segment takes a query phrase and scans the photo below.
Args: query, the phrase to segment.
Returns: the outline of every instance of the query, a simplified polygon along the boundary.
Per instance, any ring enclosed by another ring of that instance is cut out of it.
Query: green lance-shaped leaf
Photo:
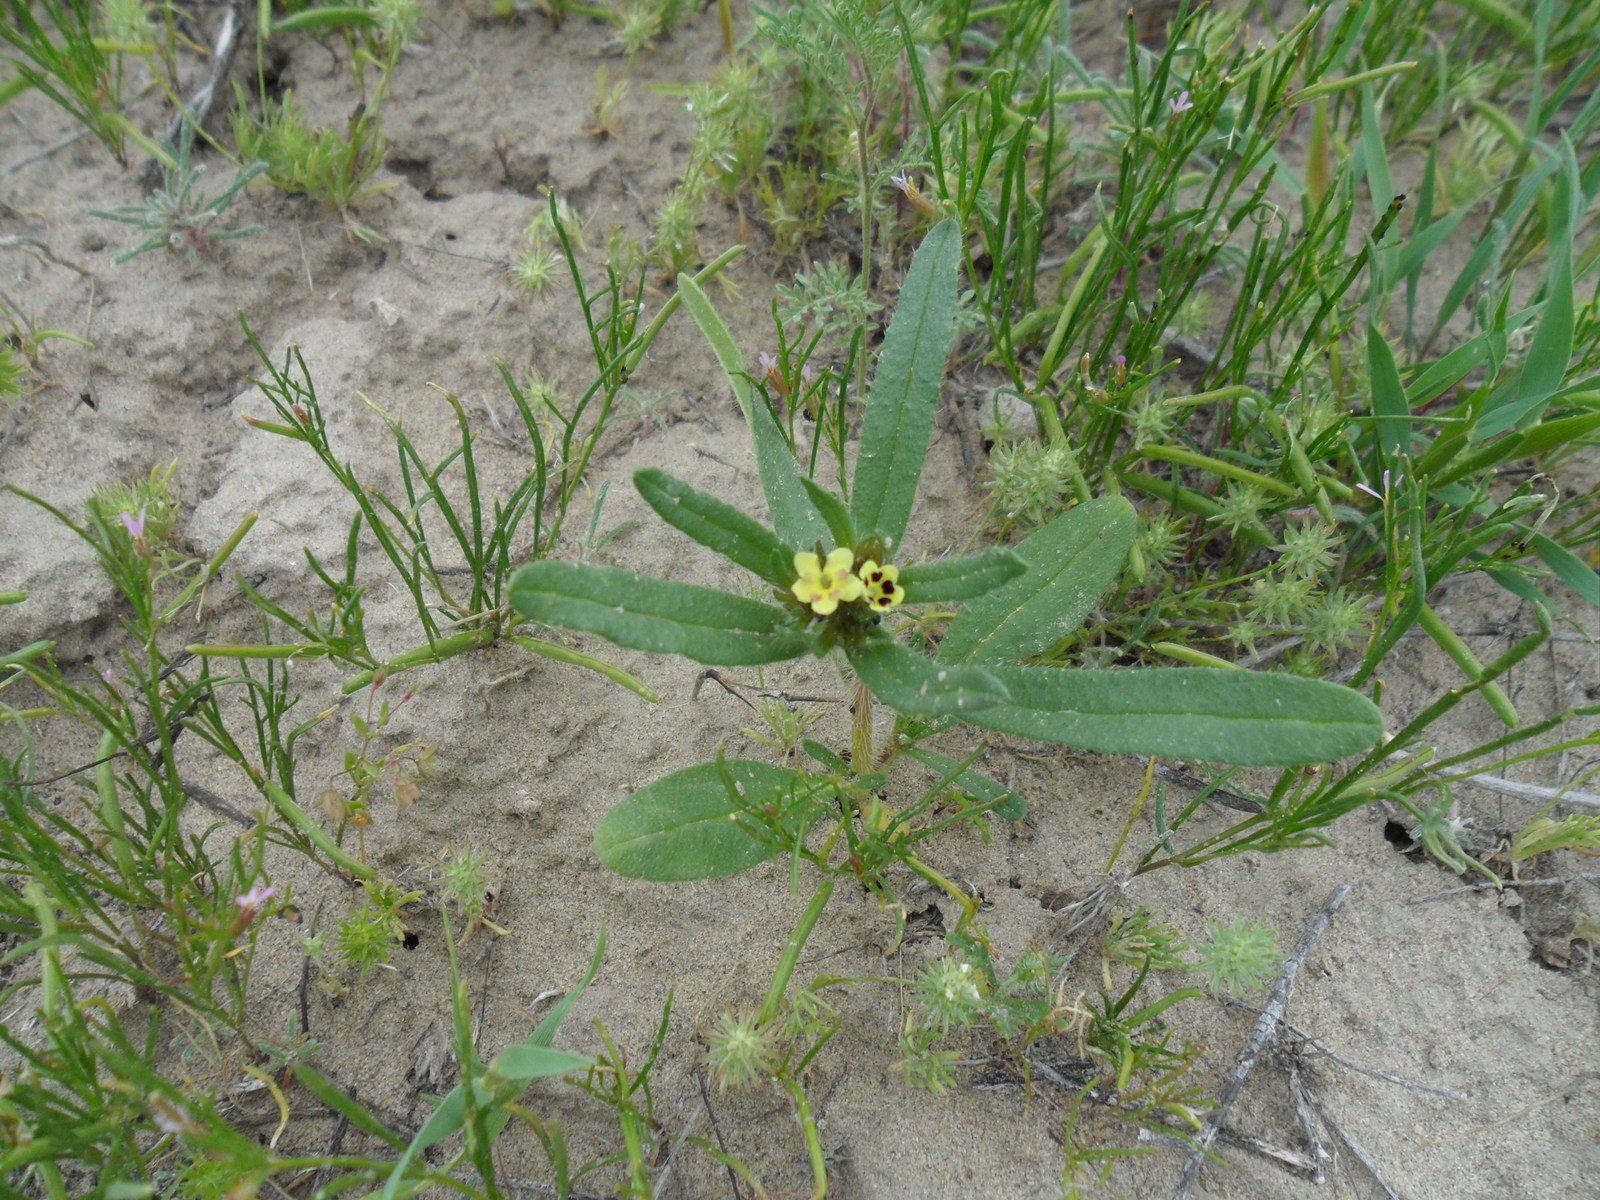
[[[1560,579],[1591,604],[1600,606],[1600,576],[1582,560],[1558,543],[1542,534],[1532,537],[1531,543],[1536,553]]]
[[[955,715],[966,716],[1009,699],[1009,691],[993,672],[983,668],[950,664],[924,657],[884,638],[873,638],[866,646],[846,651],[854,669],[876,698],[903,714],[929,717]]]
[[[863,538],[879,537],[889,546],[898,545],[908,522],[933,426],[942,377],[951,346],[957,286],[956,271],[961,238],[957,223],[947,218],[927,235],[914,257],[880,353],[869,396],[855,472],[852,505],[855,528]]]
[[[593,1066],[596,1061],[591,1057],[547,1047],[521,1043],[506,1048],[490,1065],[490,1070],[501,1078],[516,1082],[563,1074]]]
[[[670,525],[776,586],[784,585],[778,568],[792,555],[769,529],[739,510],[656,468],[646,468],[635,472],[634,482],[641,496]]]
[[[786,660],[808,653],[813,647],[812,638],[792,626],[782,609],[704,587],[652,579],[627,570],[541,560],[520,568],[511,579],[511,604],[520,614],[542,623],[595,633],[621,646],[653,652],[679,654],[701,663],[716,665],[754,665]]]
[[[800,481],[810,499],[828,526],[832,538],[831,547],[854,547],[858,542],[850,512],[840,499],[810,479],[802,477]]]
[[[964,715],[973,725],[1095,751],[1186,757],[1242,765],[1292,766],[1333,761],[1370,748],[1383,734],[1383,720],[1376,706],[1361,693],[1332,683],[1280,674],[1209,668],[1142,669],[1096,671],[997,665],[990,670],[1011,692],[1011,701]]]
[[[1481,417],[1472,430],[1475,441],[1498,434],[1542,413],[1567,376],[1574,348],[1575,325],[1573,260],[1573,242],[1585,201],[1581,175],[1570,139],[1563,133],[1559,153],[1560,171],[1556,177],[1548,227],[1548,263],[1544,279],[1545,305],[1521,370],[1490,394]]]
[[[933,751],[917,747],[906,747],[901,752],[949,780],[945,786],[969,793],[985,804],[993,804],[993,813],[1007,820],[1023,821],[1027,814],[1026,802],[1021,796],[970,767],[963,768],[959,761]]]
[[[1136,516],[1132,506],[1122,497],[1103,497],[1077,506],[1059,516],[1011,549],[1026,564],[1028,572],[968,603],[947,631],[938,657],[944,662],[1005,662],[1043,651],[1080,626],[1122,570],[1135,532]]]
[[[730,332],[701,288],[687,274],[679,274],[678,283],[682,301],[716,355],[730,383],[737,402],[751,430],[757,464],[774,529],[783,541],[795,547],[808,547],[828,537],[827,527],[802,487],[797,463],[765,404],[755,394],[742,356]]]
[[[996,547],[977,555],[915,564],[900,571],[899,582],[904,589],[906,603],[945,603],[968,600],[984,595],[1026,572],[1028,566],[1010,550]]]
[[[678,881],[724,877],[766,861],[788,848],[823,811],[802,772],[750,760],[737,759],[703,763],[660,778],[621,801],[600,823],[593,838],[596,851],[604,866],[624,876],[659,881]],[[769,804],[776,806],[787,843],[763,836],[769,830],[747,812]]]
[[[1390,346],[1374,319],[1369,322],[1367,337],[1368,370],[1379,450],[1385,464],[1398,472],[1403,469],[1400,463],[1401,456],[1409,453],[1411,436],[1411,411]]]
[[[603,925],[589,968],[580,982],[557,1003],[525,1041],[504,1051],[491,1067],[507,1082],[523,1082],[534,1077],[592,1065],[592,1058],[548,1050],[560,1023],[596,975],[604,953],[606,934]],[[379,1200],[398,1200],[419,1190],[422,1181],[407,1178],[406,1173],[412,1161],[425,1150],[457,1132],[467,1123],[467,1099],[465,1085],[457,1084],[438,1105],[397,1161],[379,1195]],[[560,1060],[548,1054],[578,1060],[574,1065],[557,1069]],[[490,1117],[491,1122],[506,1114],[502,1109]],[[481,1087],[481,1083],[475,1079],[472,1086]]]

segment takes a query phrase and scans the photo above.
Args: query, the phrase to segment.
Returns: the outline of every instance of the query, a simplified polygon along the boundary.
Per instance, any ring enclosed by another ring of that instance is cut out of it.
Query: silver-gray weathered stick
[[[1308,926],[1288,959],[1250,1038],[1240,1053],[1220,1096],[1219,1101],[1190,1150],[1178,1183],[1172,1194],[1172,1200],[1185,1200],[1195,1183],[1206,1152],[1216,1138],[1218,1128],[1225,1122],[1229,1111],[1241,1092],[1245,1081],[1263,1051],[1271,1042],[1289,1002],[1296,976],[1305,959],[1350,891],[1350,884],[1341,884],[1332,894]]]

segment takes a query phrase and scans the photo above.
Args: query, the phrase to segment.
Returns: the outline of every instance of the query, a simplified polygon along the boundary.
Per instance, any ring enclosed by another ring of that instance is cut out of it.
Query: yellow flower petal
[[[850,572],[854,562],[854,552],[847,548],[837,548],[827,555],[826,569],[831,574],[843,575]]]
[[[887,610],[903,602],[905,593],[898,583],[898,567],[882,565],[867,559],[861,566],[859,573],[865,595],[871,607],[880,611]]]
[[[791,589],[798,601],[809,605],[818,616],[831,616],[841,602],[850,602],[861,598],[865,592],[865,585],[851,570],[855,554],[850,548],[836,548],[828,554],[824,563],[815,553],[797,552],[793,559],[798,578]]]

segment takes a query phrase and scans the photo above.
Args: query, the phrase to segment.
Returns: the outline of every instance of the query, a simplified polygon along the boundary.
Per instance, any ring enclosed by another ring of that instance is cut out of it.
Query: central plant
[[[806,478],[771,409],[755,389],[731,336],[698,286],[680,276],[682,298],[718,356],[749,425],[771,520],[770,527],[656,468],[640,470],[633,479],[642,497],[668,523],[756,575],[772,588],[767,601],[610,568],[547,560],[526,565],[512,577],[512,604],[529,619],[599,634],[620,646],[681,655],[707,665],[757,665],[841,649],[870,696],[891,707],[924,735],[952,716],[987,728],[1093,750],[1185,756],[1216,762],[1284,766],[1330,761],[1372,746],[1383,730],[1373,703],[1352,690],[1323,681],[1218,668],[1087,671],[1021,664],[1063,641],[1089,614],[1123,567],[1138,520],[1130,503],[1114,495],[1082,503],[1016,545],[966,557],[905,565],[894,563],[911,514],[952,337],[960,231],[948,220],[930,232],[915,257],[877,364],[848,500]],[[907,605],[964,603],[931,657],[901,645],[883,622],[885,615]],[[601,836],[642,803],[638,795],[607,819]],[[903,719],[888,755],[904,750],[913,726]],[[872,770],[877,757],[852,761],[856,771]],[[637,872],[660,878],[660,861]]]
[[[642,497],[666,522],[756,575],[771,589],[766,601],[600,566],[545,560],[522,567],[511,580],[511,604],[528,619],[598,634],[623,647],[680,655],[708,665],[757,665],[841,651],[858,678],[853,742],[848,759],[809,739],[795,738],[817,766],[809,770],[723,757],[666,775],[623,800],[602,820],[594,839],[601,862],[625,876],[665,881],[726,876],[787,852],[814,865],[823,876],[786,947],[759,1013],[726,1016],[710,1055],[724,1081],[778,1077],[793,1091],[820,1181],[821,1153],[797,1075],[832,1031],[816,986],[785,1003],[786,989],[802,948],[841,876],[887,895],[886,871],[898,862],[946,891],[965,911],[953,943],[977,913],[977,901],[918,857],[919,842],[956,822],[1023,816],[1022,800],[971,769],[982,747],[960,762],[917,746],[959,720],[1006,733],[1101,751],[1184,756],[1214,762],[1292,767],[1337,759],[1372,747],[1383,733],[1380,713],[1363,694],[1324,681],[1222,668],[1075,670],[1021,663],[1054,648],[1077,629],[1123,570],[1138,519],[1120,495],[1097,498],[1073,508],[1014,546],[941,561],[896,563],[929,442],[953,330],[960,230],[948,220],[930,232],[915,256],[878,360],[847,500],[804,476],[771,408],[753,385],[731,336],[694,280],[679,276],[680,294],[721,362],[750,427],[771,527],[656,468],[638,470],[633,479]],[[906,606],[963,603],[931,656],[897,642],[884,618]],[[936,771],[940,782],[898,812],[881,800],[890,762],[901,753]],[[873,699],[899,714],[886,745],[873,743]],[[954,816],[932,810],[953,795]]]

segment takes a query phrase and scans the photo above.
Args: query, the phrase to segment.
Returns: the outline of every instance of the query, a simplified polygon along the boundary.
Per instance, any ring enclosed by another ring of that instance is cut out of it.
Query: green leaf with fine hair
[[[946,786],[971,794],[984,804],[993,804],[991,811],[1007,820],[1018,821],[1025,819],[1027,812],[1026,802],[1021,796],[969,766],[963,769],[960,761],[938,753],[918,747],[907,747],[901,752],[947,779]]]
[[[750,429],[759,472],[772,523],[778,537],[791,546],[807,548],[828,536],[827,526],[802,487],[797,463],[764,401],[755,393],[738,345],[703,291],[687,273],[678,275],[679,296],[719,360]]]
[[[1102,497],[1071,508],[1026,538],[1010,551],[1027,566],[1026,572],[967,604],[948,629],[937,657],[944,662],[1009,662],[1046,649],[1080,626],[1121,572],[1135,533],[1136,515],[1130,503],[1121,497]]]
[[[878,538],[891,548],[900,542],[911,512],[932,429],[943,373],[951,348],[957,288],[956,273],[961,237],[957,223],[947,218],[925,237],[914,257],[881,349],[867,404],[853,484],[852,509],[856,529],[863,538]]]
[[[1282,674],[1207,668],[1091,670],[996,666],[989,669],[1010,691],[1012,700],[963,715],[969,722],[998,731],[1095,751],[1188,758],[1242,765],[1294,766],[1332,761],[1369,749],[1384,734],[1383,718],[1374,704],[1360,692],[1332,683]]]
[[[778,569],[791,554],[770,530],[739,510],[656,468],[644,468],[634,474],[634,483],[641,496],[665,521],[701,544],[717,552],[776,586],[784,585]]]
[[[850,774],[849,766],[829,748],[809,738],[803,738],[801,744],[808,756],[831,772],[842,776]]]
[[[968,600],[984,595],[1026,572],[1028,566],[1010,550],[996,547],[977,555],[913,564],[900,571],[899,582],[904,589],[906,603],[945,603]]]
[[[793,845],[825,810],[814,796],[804,773],[751,760],[732,759],[704,763],[668,774],[635,792],[612,809],[595,829],[594,846],[603,865],[624,876],[659,881],[684,881],[728,876],[765,861]],[[781,843],[749,810],[775,805],[785,837]]]
[[[840,499],[810,479],[802,476],[800,480],[810,499],[827,524],[833,540],[830,547],[823,547],[824,551],[834,547],[853,547],[858,543],[849,510]]]
[[[1010,696],[1005,686],[988,669],[943,663],[917,654],[881,636],[862,647],[847,650],[847,655],[859,677],[877,699],[903,714],[929,717],[968,714],[1005,701]]]
[[[791,626],[788,616],[779,608],[712,589],[654,579],[626,570],[546,560],[524,565],[511,578],[511,604],[524,617],[550,625],[596,633],[618,645],[651,652],[681,655],[708,665],[755,665],[788,660],[813,650],[813,638]]]

